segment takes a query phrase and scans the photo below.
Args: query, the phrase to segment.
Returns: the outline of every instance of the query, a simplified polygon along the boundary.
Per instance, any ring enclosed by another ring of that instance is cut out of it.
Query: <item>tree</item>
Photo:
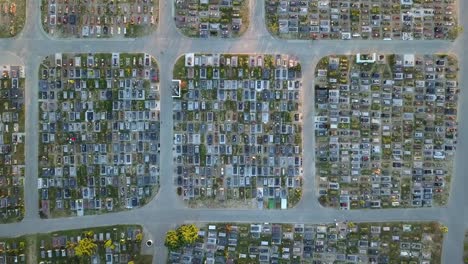
[[[348,226],[347,224],[348,228],[350,228],[351,229],[355,227],[356,226],[354,222],[348,222]]]
[[[88,238],[92,238],[94,236],[94,232],[92,231],[87,231],[85,234],[86,237]]]
[[[449,31],[447,35],[447,38],[451,40],[455,40],[463,31],[463,27],[459,26],[455,26],[450,30]]]
[[[75,243],[70,242],[72,241],[67,241],[66,243],[66,247],[67,249],[71,249],[75,248],[76,244],[75,246]]]
[[[448,233],[448,227],[442,224],[440,226],[440,230],[443,234]]]
[[[80,240],[75,248],[75,254],[80,257],[83,256],[90,256],[94,253],[97,248],[97,245],[88,237],[86,237]]]
[[[170,251],[175,250],[179,248],[181,246],[178,234],[175,230],[170,230],[166,233],[165,242],[165,246],[169,248]]]
[[[327,195],[323,195],[319,197],[319,203],[323,206],[327,206],[329,201],[329,199]]]
[[[138,233],[136,236],[136,240],[137,242],[141,242],[143,238],[143,234],[142,233]]]
[[[112,239],[107,239],[109,240],[106,240],[104,245],[106,249],[107,248],[114,249],[115,247],[113,243]]]
[[[182,244],[186,245],[188,244],[192,244],[197,240],[198,236],[199,229],[193,224],[189,224],[191,225],[183,225],[178,228],[177,231],[180,240]]]
[[[192,244],[198,239],[198,235],[199,229],[193,224],[189,224],[191,225],[184,225],[180,226],[177,230],[170,230],[166,233],[165,242],[165,246],[169,248],[171,251],[179,249],[182,246],[184,246]]]
[[[271,22],[268,26],[269,31],[274,34],[277,34],[279,30],[279,25],[276,21],[272,21],[274,22]]]

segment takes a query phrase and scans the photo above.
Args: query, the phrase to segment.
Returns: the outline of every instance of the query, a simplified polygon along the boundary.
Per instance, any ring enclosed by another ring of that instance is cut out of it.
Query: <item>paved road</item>
[[[468,74],[463,74],[468,60],[468,54],[463,49],[467,36],[466,32],[454,42],[438,41],[289,41],[275,39],[268,33],[264,24],[264,0],[251,0],[251,26],[242,38],[234,39],[213,40],[209,41],[184,37],[177,30],[173,22],[172,7],[173,0],[161,0],[160,24],[155,34],[136,40],[102,40],[88,39],[66,40],[53,39],[46,35],[41,27],[39,1],[28,0],[27,23],[24,30],[16,38],[0,40],[0,64],[13,63],[21,63],[27,66],[26,97],[26,165],[27,163],[25,194],[26,213],[25,220],[17,224],[1,225],[0,236],[11,236],[39,232],[49,232],[58,230],[116,224],[142,224],[156,243],[156,253],[155,262],[164,259],[166,254],[162,240],[164,232],[177,224],[185,222],[221,222],[225,221],[254,222],[302,222],[319,223],[337,220],[388,222],[387,221],[431,220],[441,221],[449,227],[449,232],[446,237],[443,252],[443,264],[460,263],[462,258],[462,246],[464,229],[468,227],[468,205],[464,193],[465,184],[463,172],[468,170],[467,154],[468,128],[468,115],[462,115],[468,112],[468,94],[463,88],[468,85]],[[313,70],[319,58],[331,54],[353,54],[359,52],[400,53],[452,53],[457,55],[460,61],[460,112],[459,142],[452,187],[452,192],[448,206],[443,208],[428,208],[413,210],[394,209],[390,210],[341,211],[321,207],[317,201],[315,190],[313,119],[314,112],[313,91]],[[172,139],[172,99],[170,95],[170,82],[172,78],[172,67],[178,56],[187,52],[232,53],[284,53],[295,55],[301,60],[303,67],[303,89],[304,150],[304,186],[303,199],[296,208],[285,211],[268,211],[209,209],[187,209],[175,194],[173,180]],[[37,187],[38,165],[38,99],[37,90],[38,76],[37,71],[41,58],[57,52],[146,52],[157,58],[161,73],[161,143],[161,189],[157,196],[146,206],[131,211],[95,216],[42,220],[38,218],[38,198]],[[468,10],[468,1],[460,1],[460,14]],[[461,24],[468,30],[468,17],[462,16]]]

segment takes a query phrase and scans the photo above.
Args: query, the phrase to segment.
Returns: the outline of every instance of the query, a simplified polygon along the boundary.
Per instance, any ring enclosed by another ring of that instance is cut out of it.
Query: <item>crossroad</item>
[[[154,263],[163,263],[167,253],[164,247],[164,234],[167,229],[186,222],[289,222],[320,223],[344,220],[359,222],[422,221],[439,221],[448,226],[449,230],[444,239],[442,262],[447,264],[462,263],[464,231],[468,226],[468,205],[463,191],[466,186],[463,173],[468,171],[468,116],[467,73],[468,54],[465,50],[468,33],[462,33],[455,42],[441,41],[381,41],[377,40],[341,41],[330,40],[310,41],[281,40],[270,36],[265,25],[264,0],[250,0],[250,27],[242,37],[233,39],[194,39],[183,36],[176,28],[173,19],[173,0],[160,0],[160,16],[158,28],[152,35],[143,38],[118,40],[108,39],[54,39],[48,36],[41,27],[40,0],[27,0],[27,21],[24,30],[15,38],[0,40],[0,64],[22,64],[26,66],[26,144],[25,219],[20,223],[0,225],[0,236],[16,236],[26,234],[118,224],[141,224],[156,244],[154,248],[144,250],[155,254]],[[320,58],[332,54],[351,54],[368,52],[387,53],[413,53],[422,54],[447,53],[457,55],[460,64],[459,135],[450,199],[447,206],[440,208],[397,209],[342,211],[322,207],[318,202],[315,190],[314,146],[314,94],[313,87],[315,66]],[[303,73],[303,104],[304,180],[303,199],[294,209],[280,211],[240,209],[191,209],[186,207],[176,195],[174,183],[172,152],[173,128],[171,87],[172,67],[179,56],[188,52],[215,53],[278,53],[294,55],[301,61]],[[38,69],[43,57],[58,53],[130,52],[142,52],[150,54],[156,58],[160,67],[161,111],[161,140],[160,191],[153,200],[141,208],[115,213],[55,219],[40,219],[38,215],[39,196],[37,191],[39,126],[38,107]],[[459,0],[459,15],[468,10],[468,1]],[[468,17],[461,15],[460,25],[468,30]]]

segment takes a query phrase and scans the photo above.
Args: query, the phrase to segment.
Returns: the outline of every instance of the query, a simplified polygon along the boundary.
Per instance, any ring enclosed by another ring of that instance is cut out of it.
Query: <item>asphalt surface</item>
[[[352,41],[288,41],[275,39],[266,30],[264,19],[264,0],[250,0],[250,27],[241,38],[212,40],[190,39],[179,33],[173,22],[173,0],[160,0],[160,20],[158,28],[152,35],[135,40],[67,39],[52,39],[42,30],[39,5],[41,1],[28,0],[27,23],[23,31],[13,39],[0,39],[0,64],[26,64],[26,170],[25,196],[26,216],[21,223],[0,225],[0,236],[16,236],[25,234],[117,224],[141,224],[155,243],[155,247],[144,250],[155,254],[154,263],[163,263],[166,256],[163,238],[167,229],[186,222],[296,222],[319,223],[346,220],[358,222],[421,221],[437,220],[449,226],[449,233],[445,236],[442,263],[462,263],[464,231],[468,226],[468,206],[464,192],[465,187],[464,172],[468,170],[467,154],[468,128],[468,100],[466,88],[468,81],[467,67],[468,53],[464,50],[467,33],[463,33],[455,42],[441,41]],[[449,53],[457,56],[460,64],[459,135],[450,199],[447,207],[433,208],[342,211],[320,207],[315,191],[314,151],[314,116],[313,69],[320,58],[332,54],[353,54],[367,52],[390,53],[416,53],[420,54]],[[283,53],[297,56],[303,67],[304,175],[303,199],[296,208],[281,211],[228,209],[188,209],[177,197],[173,180],[172,139],[172,102],[170,86],[173,64],[179,56],[187,52],[224,53]],[[130,211],[100,215],[43,220],[38,217],[38,194],[37,190],[39,129],[38,122],[38,67],[42,58],[58,52],[64,53],[71,52],[145,52],[155,57],[159,63],[161,78],[161,141],[160,190],[156,197],[144,207]],[[460,1],[459,14],[468,11],[468,1]],[[468,31],[468,17],[461,15],[460,24]]]

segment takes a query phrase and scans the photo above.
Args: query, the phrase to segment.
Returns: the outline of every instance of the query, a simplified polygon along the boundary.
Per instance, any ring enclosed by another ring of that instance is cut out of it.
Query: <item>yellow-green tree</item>
[[[191,225],[183,225],[178,228],[177,231],[180,240],[182,244],[186,245],[188,244],[192,244],[197,240],[198,236],[199,229],[193,224],[189,224]]]
[[[75,243],[70,242],[72,241],[67,241],[66,244],[66,248],[69,249],[73,249],[75,247]]]
[[[271,33],[275,34],[278,33],[279,29],[279,24],[276,22],[272,22],[268,25],[268,29],[269,29]]]
[[[78,257],[85,256],[90,256],[94,253],[97,248],[97,245],[94,243],[95,242],[88,237],[85,237],[79,241],[75,248],[75,253]]]
[[[110,248],[112,245],[113,244],[111,239],[107,239],[109,240],[106,240],[104,245],[106,248]]]
[[[138,233],[136,236],[136,240],[137,242],[141,242],[143,238],[143,234],[142,233]]]
[[[178,233],[174,230],[170,230],[166,233],[165,242],[165,246],[169,248],[171,250],[175,250],[179,248],[181,244],[180,243],[179,237]]]
[[[94,236],[94,232],[90,230],[91,231],[87,231],[85,234],[86,237],[91,238]]]
[[[440,226],[440,230],[443,234],[448,233],[449,229],[448,231],[448,227],[442,224]]]
[[[114,245],[112,240],[111,239],[107,239],[109,240],[106,240],[104,246],[106,247],[104,248],[109,248],[113,250],[114,248],[115,250],[115,245]]]

